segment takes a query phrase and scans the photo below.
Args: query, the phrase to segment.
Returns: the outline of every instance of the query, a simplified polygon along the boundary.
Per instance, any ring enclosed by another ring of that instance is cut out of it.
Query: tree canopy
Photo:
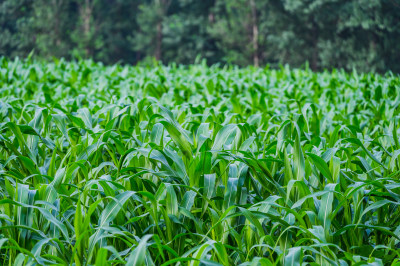
[[[257,66],[287,64],[297,67],[309,62],[310,67],[315,70],[337,67],[351,70],[384,72],[389,70],[400,73],[400,0],[394,0],[201,0],[130,0],[1,0],[0,5],[0,55],[25,57],[34,50],[34,55],[41,58],[62,57],[67,59],[80,58],[90,58],[108,64],[119,62],[132,64],[154,62],[154,59],[167,63],[189,64],[195,62],[197,58],[206,59],[209,64],[215,63]]]

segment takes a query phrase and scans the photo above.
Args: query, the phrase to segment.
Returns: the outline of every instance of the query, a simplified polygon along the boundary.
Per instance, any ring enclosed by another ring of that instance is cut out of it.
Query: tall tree
[[[262,45],[262,41],[259,30],[260,26],[259,16],[266,17],[265,14],[268,9],[265,6],[264,1],[254,0],[230,0],[228,1],[217,1],[214,10],[215,21],[210,24],[209,31],[210,35],[217,39],[218,46],[225,54],[224,59],[228,62],[243,65],[253,64],[257,67],[260,63],[260,50],[265,48]]]
[[[198,56],[208,60],[208,62],[213,63],[218,62],[219,55],[215,45],[215,40],[208,34],[207,29],[208,25],[212,19],[212,15],[211,10],[214,4],[214,0],[205,0],[201,1],[193,0],[177,0],[171,2],[169,9],[172,12],[165,18],[163,26],[163,60],[170,62],[172,61],[185,64],[194,63]]]
[[[98,1],[97,6],[94,10],[94,17],[96,25],[96,34],[95,49],[93,53],[93,58],[107,63],[123,62],[124,63],[136,63],[138,59],[136,51],[132,47],[132,43],[130,37],[133,31],[137,32],[138,26],[136,21],[136,17],[139,13],[139,1],[113,0],[114,1],[106,0],[95,0]]]
[[[69,13],[69,9],[71,2],[66,0],[35,0],[33,3],[33,26],[35,29],[35,34],[34,32],[36,42],[35,45],[40,56],[47,57],[55,56],[56,57],[64,57],[69,55],[70,43],[70,39],[68,33],[73,27],[74,15],[73,13]]]
[[[26,56],[34,47],[34,39],[32,23],[32,0],[4,0],[0,2],[0,55],[4,55],[13,57],[16,56]]]
[[[92,57],[94,52],[95,44],[94,44],[98,27],[95,23],[96,23],[94,16],[94,10],[99,1],[95,0],[77,0],[78,12],[79,16],[78,23],[75,27],[75,29],[72,34],[72,39],[77,46],[78,47],[74,49],[74,53],[79,56],[86,58]]]
[[[139,29],[134,31],[134,33],[131,39],[135,49],[140,55],[140,57],[145,57],[149,58],[154,57],[157,61],[162,60],[162,53],[163,31],[163,24],[167,15],[168,9],[171,3],[171,0],[153,0],[145,3],[139,6],[139,13],[137,16],[137,24],[139,25]]]

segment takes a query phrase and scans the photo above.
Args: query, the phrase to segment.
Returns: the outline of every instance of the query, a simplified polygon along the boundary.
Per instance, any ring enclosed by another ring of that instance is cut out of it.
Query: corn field
[[[0,58],[0,264],[6,265],[316,265],[400,265],[400,145],[399,141],[400,77],[391,73],[382,74],[336,71],[315,73],[308,69],[272,69],[207,66],[203,64],[187,66],[157,66],[152,68],[115,65],[107,66],[91,61],[69,62],[58,60],[47,62]]]

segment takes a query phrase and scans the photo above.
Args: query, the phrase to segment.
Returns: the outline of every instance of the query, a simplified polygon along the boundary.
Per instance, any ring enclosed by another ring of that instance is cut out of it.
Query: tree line
[[[400,72],[400,0],[186,0],[0,0],[0,55],[25,57],[33,51],[35,56],[42,58],[63,57],[67,59],[80,58],[89,58],[109,64],[116,63],[151,63],[157,60],[167,63],[191,64],[201,57],[211,64],[220,62],[243,66],[250,65],[258,66],[288,64],[295,67],[302,66],[306,61],[314,71],[334,67],[350,70],[355,68],[361,71],[389,71]]]

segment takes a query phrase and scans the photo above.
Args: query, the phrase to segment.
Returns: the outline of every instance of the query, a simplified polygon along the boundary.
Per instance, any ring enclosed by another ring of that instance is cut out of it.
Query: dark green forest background
[[[190,64],[201,58],[211,64],[220,62],[243,66],[250,65],[262,66],[268,64],[275,67],[281,64],[288,64],[294,67],[302,66],[306,61],[313,70],[337,67],[349,70],[355,68],[361,71],[387,71],[400,72],[400,0],[199,0],[64,0],[0,0],[0,54],[12,58],[16,56],[25,57],[34,49],[34,57],[49,59],[63,57],[69,60],[76,58],[90,58],[108,64],[119,62],[133,64],[140,62],[145,64],[152,63],[156,59],[166,63]]]

